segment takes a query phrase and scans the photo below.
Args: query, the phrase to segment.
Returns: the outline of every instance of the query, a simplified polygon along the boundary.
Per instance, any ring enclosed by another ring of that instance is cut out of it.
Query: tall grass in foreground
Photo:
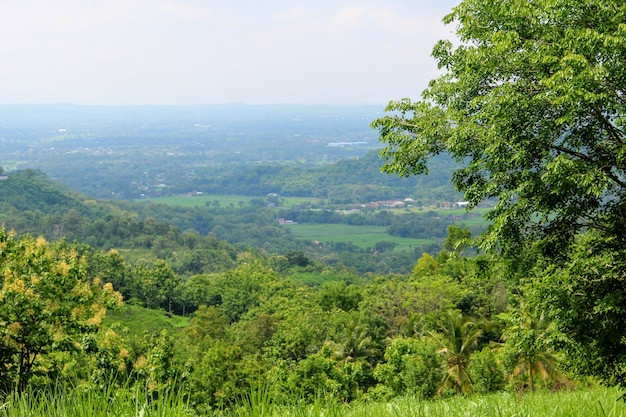
[[[111,417],[115,416],[124,417],[148,417],[152,416],[193,417],[198,415],[186,404],[183,393],[171,391],[162,393],[159,397],[153,398],[145,390],[135,387],[115,390],[111,389],[79,388],[70,390],[60,389],[51,389],[40,391],[28,391],[22,394],[14,393],[0,399],[0,417]]]
[[[0,400],[0,417],[98,417],[102,416],[147,417],[183,417],[206,416],[233,417],[429,417],[482,417],[549,417],[582,416],[614,417],[626,415],[626,404],[619,399],[621,392],[616,389],[599,388],[590,390],[555,393],[544,392],[520,396],[508,393],[503,393],[485,396],[455,397],[443,400],[423,401],[409,397],[399,398],[386,403],[375,403],[344,405],[319,401],[311,405],[280,406],[273,404],[269,395],[262,391],[254,391],[235,410],[198,414],[187,403],[182,392],[170,392],[152,400],[141,390],[132,388],[118,391],[98,391],[91,389],[76,389],[67,394],[62,391],[30,392],[23,395],[10,395]]]

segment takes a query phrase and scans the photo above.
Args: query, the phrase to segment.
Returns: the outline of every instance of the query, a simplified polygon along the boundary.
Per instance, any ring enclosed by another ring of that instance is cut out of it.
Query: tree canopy
[[[41,238],[25,237],[19,240],[0,228],[0,375],[2,379],[1,389],[6,389],[13,381],[21,391],[25,388],[29,379],[35,376],[52,372],[54,361],[51,357],[43,358],[59,352],[76,352],[80,350],[79,341],[83,335],[95,332],[106,314],[106,307],[121,304],[121,294],[115,292],[110,283],[103,284],[101,278],[97,277],[90,282],[86,276],[85,261],[74,248],[63,248],[63,244],[52,246]]]
[[[455,24],[459,42],[441,41],[434,47],[433,55],[444,74],[431,82],[418,101],[406,99],[389,103],[387,116],[377,119],[372,125],[380,131],[380,139],[387,144],[381,154],[387,160],[384,171],[405,176],[427,172],[426,160],[446,151],[461,164],[452,180],[472,206],[496,197],[498,203],[489,216],[495,223],[483,242],[485,246],[513,250],[528,240],[541,240],[545,252],[555,251],[559,244],[569,242],[581,230],[596,229],[607,237],[623,241],[626,209],[623,199],[626,177],[625,90],[626,86],[626,5],[620,1],[541,0],[537,1],[513,0],[496,3],[484,0],[464,0],[443,21]]]

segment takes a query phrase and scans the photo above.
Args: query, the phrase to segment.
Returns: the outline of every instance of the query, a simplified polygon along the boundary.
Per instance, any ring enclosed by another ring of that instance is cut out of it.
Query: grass
[[[300,239],[325,243],[334,242],[338,243],[341,242],[346,243],[350,242],[356,246],[363,248],[372,247],[378,242],[383,241],[393,242],[397,244],[396,250],[400,250],[433,243],[434,241],[426,239],[420,239],[404,238],[392,236],[387,233],[387,227],[381,226],[373,226],[365,225],[359,226],[340,224],[293,224],[284,226],[289,228],[294,236]]]
[[[309,405],[303,404],[281,406],[274,404],[267,393],[254,391],[242,401],[240,407],[230,411],[219,412],[197,413],[186,401],[184,390],[173,389],[151,398],[141,389],[134,387],[113,391],[108,388],[80,387],[72,390],[52,389],[42,392],[28,392],[22,395],[12,394],[0,399],[0,417],[87,417],[124,416],[147,417],[151,416],[168,417],[216,416],[227,417],[381,417],[501,417],[616,417],[626,415],[626,404],[618,399],[622,393],[617,388],[597,388],[578,391],[567,391],[555,393],[545,392],[522,395],[503,393],[481,396],[457,397],[442,400],[424,401],[410,397],[397,398],[388,402],[378,402],[346,405],[321,400]]]
[[[149,201],[159,204],[164,204],[172,206],[193,207],[199,206],[212,205],[214,201],[218,201],[221,207],[227,207],[231,204],[235,207],[239,207],[239,202],[242,201],[247,205],[251,199],[260,197],[258,197],[231,195],[211,195],[201,194],[203,195],[187,196],[173,196],[150,198]]]
[[[320,417],[324,416],[341,417],[483,417],[576,417],[616,417],[626,415],[626,404],[618,399],[622,393],[614,388],[597,388],[583,391],[566,391],[557,393],[545,392],[522,395],[503,393],[481,396],[457,397],[441,400],[425,401],[410,397],[397,398],[389,402],[380,402],[346,405],[334,403],[326,403],[319,401],[311,405],[299,405],[288,407],[273,406],[270,400],[261,394],[254,394],[235,415],[242,416],[294,417],[298,416]]]
[[[155,401],[145,390],[135,387],[113,390],[109,386],[102,389],[84,386],[69,390],[64,387],[51,388],[44,391],[28,391],[21,395],[14,393],[0,400],[0,417],[108,417],[112,416],[147,417],[152,416],[191,417],[197,415],[186,402],[183,392],[171,390],[166,392]]]
[[[183,328],[189,326],[190,322],[189,317],[176,316],[168,317],[164,311],[148,309],[130,304],[126,304],[118,309],[108,311],[104,323],[107,326],[118,325],[128,329],[128,333],[134,335],[142,335],[146,332],[151,333],[158,333],[163,330],[174,330]]]

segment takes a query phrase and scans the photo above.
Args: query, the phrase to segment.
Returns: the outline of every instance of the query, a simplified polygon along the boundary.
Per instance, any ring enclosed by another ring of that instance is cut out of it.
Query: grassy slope
[[[128,333],[132,335],[142,336],[144,332],[153,333],[158,333],[163,330],[169,330],[174,331],[185,327],[189,325],[189,317],[176,316],[168,317],[163,310],[152,310],[137,306],[127,304],[118,309],[108,311],[103,324],[106,326],[112,326],[117,325],[128,329]]]

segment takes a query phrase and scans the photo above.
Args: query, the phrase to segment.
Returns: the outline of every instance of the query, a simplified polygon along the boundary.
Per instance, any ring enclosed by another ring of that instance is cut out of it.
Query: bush
[[[492,350],[488,348],[484,348],[483,350],[475,352],[470,356],[470,363],[468,371],[473,383],[474,391],[478,393],[492,393],[503,389],[505,384],[505,378],[503,369],[499,365],[495,355]]]
[[[441,357],[436,352],[437,348],[433,343],[425,339],[399,338],[393,340],[386,350],[384,355],[386,363],[377,365],[374,372],[374,377],[380,382],[392,390],[395,395],[413,394],[423,398],[431,398],[436,394],[443,377]]]

